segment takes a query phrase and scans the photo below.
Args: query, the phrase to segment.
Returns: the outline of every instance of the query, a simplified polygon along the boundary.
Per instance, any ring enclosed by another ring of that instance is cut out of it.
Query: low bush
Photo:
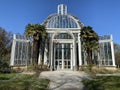
[[[101,66],[102,67],[99,67],[95,65],[83,65],[81,68],[81,70],[87,72],[87,73],[95,75],[96,74],[108,74],[117,73],[118,71],[117,70],[107,69],[106,68]]]

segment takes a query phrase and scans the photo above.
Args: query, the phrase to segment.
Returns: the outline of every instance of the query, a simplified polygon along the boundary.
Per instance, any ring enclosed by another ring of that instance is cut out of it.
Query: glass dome
[[[81,28],[79,27],[83,26],[81,22],[80,23],[79,19],[74,16],[70,14],[67,14],[67,7],[63,4],[59,5],[58,6],[58,13],[57,14],[53,14],[49,16],[48,17],[45,21],[44,23],[47,29],[48,28]]]

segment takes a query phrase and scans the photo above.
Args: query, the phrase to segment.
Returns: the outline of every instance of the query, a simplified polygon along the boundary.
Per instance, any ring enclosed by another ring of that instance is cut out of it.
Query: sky
[[[113,36],[113,41],[116,43],[120,44],[120,0],[0,0],[0,27],[1,27],[7,31],[16,34],[18,33],[23,34],[25,30],[26,25],[30,23],[33,24],[41,24],[50,14],[57,13],[57,5],[62,4],[68,5],[67,6],[69,15],[70,14],[72,14],[79,18],[79,19],[85,26],[89,26],[93,27],[94,31],[96,31],[100,36],[103,35],[108,35],[112,34]]]

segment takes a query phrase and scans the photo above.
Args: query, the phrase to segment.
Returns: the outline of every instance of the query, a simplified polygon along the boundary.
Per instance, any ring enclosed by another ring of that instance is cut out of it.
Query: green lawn
[[[101,76],[99,76],[97,77],[92,80],[83,80],[83,82],[86,88],[87,86],[88,90],[120,90],[120,77],[118,76],[103,76],[105,77]]]
[[[49,80],[45,79],[40,79],[34,75],[30,75],[16,74],[0,74],[0,90],[47,90],[48,84],[49,84]]]

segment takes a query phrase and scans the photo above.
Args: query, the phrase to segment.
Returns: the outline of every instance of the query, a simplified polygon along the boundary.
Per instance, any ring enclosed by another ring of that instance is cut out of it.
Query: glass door
[[[54,50],[54,55],[55,61],[54,65],[55,67],[53,68],[58,69],[62,69],[62,44],[60,42],[59,44],[55,43]]]
[[[71,44],[69,43],[65,43],[64,46],[64,55],[63,59],[64,63],[64,69],[70,69],[71,67]]]
[[[71,51],[72,47],[71,49],[71,43],[57,43],[56,45],[55,43],[54,50],[54,67],[56,70],[61,69],[71,69]]]

